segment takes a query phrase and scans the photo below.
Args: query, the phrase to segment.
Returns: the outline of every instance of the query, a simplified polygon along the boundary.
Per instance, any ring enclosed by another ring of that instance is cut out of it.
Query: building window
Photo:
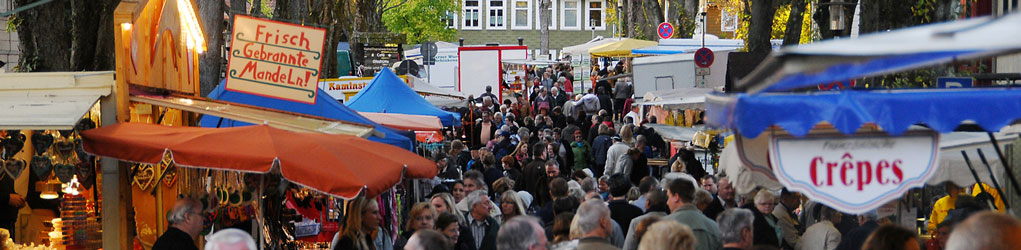
[[[581,18],[580,13],[580,0],[563,0],[562,16],[561,21],[561,27],[564,29],[568,29],[577,30],[581,28],[580,22]]]
[[[488,28],[505,28],[505,7],[504,0],[487,0],[488,4],[487,8],[488,12]]]
[[[560,0],[547,0],[550,1],[550,8],[545,10],[545,12],[550,17],[549,30],[555,30],[557,27],[558,20],[557,16],[558,12],[556,11],[558,4]],[[537,12],[536,17],[535,26],[537,30],[541,29],[541,15],[537,14],[540,12]],[[537,11],[541,8],[541,2],[546,0],[535,0],[536,2],[535,6]]]
[[[463,9],[463,23],[462,27],[465,29],[481,29],[480,20],[480,0],[464,0]]]
[[[586,20],[585,24],[587,29],[605,30],[604,19],[604,15],[605,11],[604,7],[605,3],[603,0],[589,0],[588,5]]]
[[[457,13],[452,11],[448,11],[444,17],[443,20],[446,24],[448,28],[455,29],[457,28]]]
[[[531,29],[531,21],[532,5],[530,0],[513,0],[512,29]]]

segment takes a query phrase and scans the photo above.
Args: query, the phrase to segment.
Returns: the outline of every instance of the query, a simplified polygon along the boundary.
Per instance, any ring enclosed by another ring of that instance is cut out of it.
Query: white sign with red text
[[[890,136],[883,134],[875,134],[847,136],[836,134],[803,137],[775,136],[771,139],[769,146],[770,163],[779,182],[791,190],[805,194],[808,198],[847,213],[860,214],[880,207],[890,201],[899,198],[910,188],[920,187],[935,173],[938,163],[938,133],[907,133],[900,136]]]

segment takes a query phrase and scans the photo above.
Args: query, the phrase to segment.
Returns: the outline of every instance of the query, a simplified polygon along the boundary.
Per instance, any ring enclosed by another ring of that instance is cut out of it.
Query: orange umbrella
[[[137,123],[121,123],[82,132],[84,150],[92,154],[116,158],[126,161],[156,164],[168,153],[173,159],[174,163],[180,166],[261,173],[268,173],[276,165],[285,179],[328,194],[348,199],[353,198],[362,193],[367,197],[372,197],[392,187],[402,178],[402,173],[409,178],[434,178],[437,169],[432,161],[400,148],[352,136],[291,132],[263,125],[226,128],[176,127]]]

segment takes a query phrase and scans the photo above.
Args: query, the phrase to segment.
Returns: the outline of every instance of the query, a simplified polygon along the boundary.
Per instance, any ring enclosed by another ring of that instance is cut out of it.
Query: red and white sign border
[[[783,186],[792,191],[801,193],[810,199],[846,213],[857,214],[865,213],[876,209],[891,201],[899,199],[908,189],[924,186],[929,179],[935,174],[939,163],[939,134],[932,131],[913,131],[897,136],[891,136],[881,132],[855,134],[850,136],[837,133],[818,134],[799,137],[788,135],[772,135],[769,144],[769,161],[775,177]],[[796,140],[817,140],[834,139],[839,137],[852,138],[886,138],[919,137],[929,137],[933,141],[929,161],[923,174],[919,177],[913,177],[906,179],[895,189],[880,195],[862,204],[850,204],[833,195],[817,190],[810,184],[796,181],[784,171],[779,154],[776,150],[779,141],[791,139]]]

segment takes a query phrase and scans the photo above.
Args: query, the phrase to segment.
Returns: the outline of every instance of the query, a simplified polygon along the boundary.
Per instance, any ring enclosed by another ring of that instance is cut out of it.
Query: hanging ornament
[[[3,146],[2,159],[8,159],[13,157],[23,149],[26,138],[24,134],[19,131],[15,130],[9,130],[6,137],[0,140],[0,144]]]
[[[168,187],[172,187],[175,183],[178,177],[178,167],[175,165],[171,163],[169,166],[168,164],[165,170],[164,168],[164,176],[162,182]]]
[[[78,175],[79,181],[90,178],[94,175],[94,167],[92,164],[88,164],[88,163],[83,161],[78,163],[76,169],[76,174]]]
[[[58,164],[54,166],[54,172],[56,176],[60,182],[66,184],[70,182],[73,177],[75,173],[75,166],[67,164]]]
[[[37,131],[33,135],[31,139],[33,147],[35,150],[36,155],[41,155],[47,152],[54,142],[54,139],[52,135],[48,134],[43,131]]]
[[[14,179],[17,179],[26,167],[26,164],[24,160],[11,159],[4,162],[4,172],[10,176]]]
[[[141,190],[146,191],[153,183],[155,177],[155,173],[153,165],[147,164],[138,164],[136,170],[136,175],[135,173],[133,184],[137,185]]]
[[[42,155],[37,155],[32,157],[30,165],[31,171],[40,180],[44,180],[48,179],[53,167],[52,162],[50,157]]]

